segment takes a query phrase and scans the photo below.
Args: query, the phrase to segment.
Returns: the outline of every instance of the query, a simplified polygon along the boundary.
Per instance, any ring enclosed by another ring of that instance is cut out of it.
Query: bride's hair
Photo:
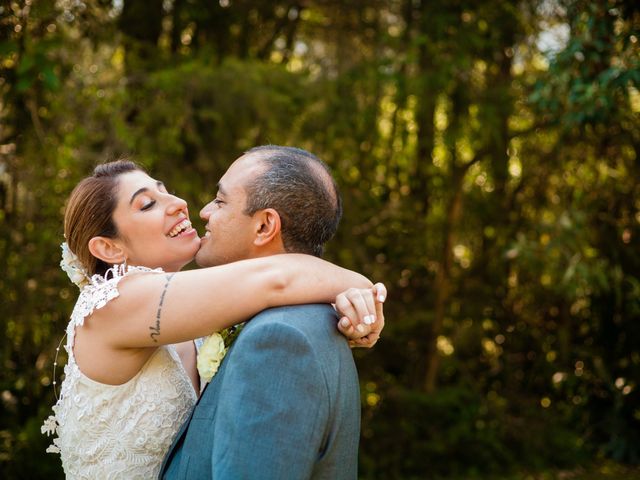
[[[116,226],[113,220],[113,213],[117,205],[118,177],[122,174],[134,171],[145,171],[142,167],[129,160],[119,160],[97,165],[92,175],[81,180],[71,193],[65,210],[64,229],[66,240],[72,252],[76,254],[89,276],[96,274],[104,275],[111,266],[103,261],[94,257],[89,250],[88,244],[92,237],[101,236],[111,238],[117,237],[118,233]]]

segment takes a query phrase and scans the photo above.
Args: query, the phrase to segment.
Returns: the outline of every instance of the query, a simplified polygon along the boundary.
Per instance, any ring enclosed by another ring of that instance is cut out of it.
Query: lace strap
[[[65,347],[67,351],[70,363],[73,360],[73,348],[74,344],[76,327],[84,325],[84,319],[95,311],[103,307],[110,301],[118,297],[119,295],[118,285],[123,278],[135,273],[165,273],[161,268],[151,269],[146,267],[134,266],[116,265],[108,270],[104,276],[95,274],[91,278],[89,284],[85,285],[82,289],[73,311],[66,331],[67,335],[67,343]]]

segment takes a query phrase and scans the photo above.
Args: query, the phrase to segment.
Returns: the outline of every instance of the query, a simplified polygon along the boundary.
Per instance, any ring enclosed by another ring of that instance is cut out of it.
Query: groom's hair
[[[268,208],[276,209],[281,219],[281,231],[285,250],[290,253],[304,253],[321,257],[324,244],[334,236],[342,214],[342,202],[337,185],[327,165],[314,155],[304,150],[298,148],[273,145],[266,145],[249,149],[244,155],[256,155],[266,168],[263,172],[245,186],[247,198],[244,214],[252,215],[257,211]]]

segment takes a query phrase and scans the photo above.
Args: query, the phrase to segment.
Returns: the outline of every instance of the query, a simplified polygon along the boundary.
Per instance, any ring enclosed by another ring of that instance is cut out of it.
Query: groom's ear
[[[97,236],[91,239],[88,244],[89,250],[93,256],[109,264],[115,265],[116,264],[122,263],[126,260],[126,256],[125,252],[119,243],[113,239],[107,237]]]
[[[256,213],[257,229],[255,238],[253,242],[255,246],[263,247],[273,243],[274,242],[281,242],[281,220],[280,216],[276,210],[271,208],[267,208]]]

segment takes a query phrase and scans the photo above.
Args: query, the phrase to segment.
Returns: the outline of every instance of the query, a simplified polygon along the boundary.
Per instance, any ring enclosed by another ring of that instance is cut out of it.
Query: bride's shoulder
[[[138,301],[144,300],[145,287],[149,286],[149,280],[153,277],[158,277],[158,273],[164,273],[161,268],[153,269],[145,267],[117,265],[108,270],[104,275],[95,275],[91,278],[89,283],[82,288],[72,314],[72,321],[77,325],[82,325],[88,316],[99,318],[105,315],[109,316],[123,309],[129,309]]]

